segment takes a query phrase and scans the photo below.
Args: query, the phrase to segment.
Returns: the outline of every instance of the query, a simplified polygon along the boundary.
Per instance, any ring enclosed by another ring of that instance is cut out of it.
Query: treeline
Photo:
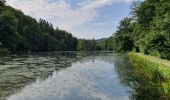
[[[96,40],[97,46],[96,47],[97,49],[96,50],[109,51],[113,51],[113,42],[112,38],[104,38]]]
[[[95,51],[97,48],[96,41],[94,39],[90,40],[90,39],[87,40],[83,39],[79,39],[78,41],[77,50],[80,51]]]
[[[142,2],[136,2],[132,4],[130,16],[123,19],[120,23],[117,30],[113,36],[107,39],[96,40],[92,39],[92,40],[78,39],[71,34],[63,30],[57,29],[59,28],[54,29],[52,24],[42,19],[37,21],[33,18],[29,16],[24,15],[22,11],[18,10],[6,5],[4,0],[0,0],[0,52],[11,52],[15,53],[32,51],[30,52],[49,51],[69,51],[82,50],[86,51],[105,50],[113,50],[119,52],[124,52],[133,51],[156,56],[161,58],[170,59],[170,0],[146,0]]]
[[[77,38],[74,37],[69,33],[63,30],[57,29],[59,28],[54,29],[51,23],[48,22],[42,19],[41,18],[38,22],[33,18],[29,16],[24,15],[20,10],[17,10],[5,4],[5,0],[0,0],[0,51],[7,51],[15,53],[21,52],[25,52],[32,51],[30,52],[48,51],[61,50],[65,50],[69,51],[76,50],[78,41]]]
[[[98,40],[92,39],[79,39],[78,41],[77,50],[80,51],[108,51],[113,50],[113,43],[111,42],[113,42],[112,38],[107,38],[109,39],[102,38],[104,39],[96,39]]]
[[[117,31],[116,32],[113,36],[108,39],[110,40],[111,38],[112,42],[112,46],[114,50],[115,51],[120,52],[124,52],[133,51],[156,56],[161,58],[170,59],[170,0],[146,0],[142,2],[136,2],[132,4],[130,17],[125,18],[121,21]]]

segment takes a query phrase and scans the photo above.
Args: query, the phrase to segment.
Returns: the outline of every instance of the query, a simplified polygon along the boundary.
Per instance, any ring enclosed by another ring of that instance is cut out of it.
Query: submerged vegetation
[[[5,100],[8,98],[4,98],[11,94],[15,93],[19,91],[27,85],[33,82],[40,80],[44,80],[48,77],[51,77],[54,71],[61,70],[59,69],[65,68],[72,65],[75,62],[82,59],[82,56],[77,56],[77,53],[75,52],[48,52],[44,53],[37,53],[29,55],[9,55],[1,57],[0,58],[0,100]]]
[[[170,98],[170,61],[166,60],[163,60],[155,57],[149,56],[139,53],[128,53],[128,56],[129,58],[132,63],[133,67],[129,69],[131,70],[129,74],[134,79],[129,79],[131,80],[128,85],[134,90],[133,98],[135,98],[135,100],[169,100]],[[128,79],[129,80],[127,77],[126,80]],[[131,82],[133,83],[130,83]]]

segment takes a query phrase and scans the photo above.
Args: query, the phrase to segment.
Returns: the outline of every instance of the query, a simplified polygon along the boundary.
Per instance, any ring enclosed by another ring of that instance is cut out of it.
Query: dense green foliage
[[[138,53],[129,53],[128,56],[130,60],[133,64],[133,67],[131,68],[127,68],[124,73],[126,73],[128,74],[124,76],[127,78],[123,80],[128,80],[126,84],[130,86],[134,91],[133,98],[135,98],[135,100],[169,100],[170,98],[170,67],[170,61],[166,60],[162,60],[162,59]],[[125,76],[128,76],[131,75],[131,78]]]
[[[45,51],[64,50],[76,50],[77,44],[77,38],[74,37],[69,33],[65,31],[58,29],[59,28],[55,29],[53,28],[52,24],[42,19],[40,19],[38,23],[35,19],[25,15],[19,10],[17,10],[9,6],[6,6],[4,0],[0,0],[0,49],[7,50],[11,52],[17,53],[18,52],[26,52],[31,51],[35,52],[40,51]]]
[[[95,51],[96,49],[96,41],[94,39],[90,40],[80,39],[78,41],[77,50],[82,51]]]
[[[156,56],[167,59],[170,59],[170,4],[170,0],[146,0],[142,2],[136,2],[132,4],[131,11],[131,16],[125,18],[121,21],[117,31],[113,36],[107,39],[100,40],[94,41],[96,40],[88,40],[80,39],[78,40],[69,33],[65,31],[58,29],[59,28],[54,29],[51,23],[41,19],[37,22],[34,18],[25,15],[19,10],[17,10],[5,4],[5,0],[0,0],[0,52],[15,52],[13,53],[20,52],[26,52],[31,51],[35,52],[40,51],[68,50],[66,51],[81,50],[89,51],[100,50],[113,50],[119,52],[123,52],[134,51]]]
[[[113,50],[113,44],[112,46],[113,42],[113,39],[111,38],[107,38],[109,39],[100,39],[96,40],[97,44],[96,50],[100,50],[109,51]]]
[[[112,38],[112,44],[111,44],[115,51],[119,52],[123,52],[134,51],[143,53],[167,59],[170,59],[170,1],[168,0],[146,0],[142,2],[134,2],[131,8],[131,16],[125,18],[121,21],[117,31],[116,32]]]
[[[106,51],[113,50],[112,42],[113,42],[112,38],[106,39],[108,38],[103,38],[101,39],[96,39],[98,40],[90,39],[79,39],[78,41],[77,50],[82,51],[102,51],[100,50]]]

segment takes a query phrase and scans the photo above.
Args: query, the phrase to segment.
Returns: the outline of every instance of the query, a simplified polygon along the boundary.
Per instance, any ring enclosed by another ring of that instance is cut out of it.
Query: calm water
[[[54,52],[50,53],[42,53],[37,54],[25,55],[18,56],[14,55],[6,57],[0,57],[0,99],[15,100],[130,100],[132,89],[125,84],[124,79],[124,74],[125,70],[129,67],[126,57],[124,55],[106,52],[91,52],[87,53],[71,52]]]

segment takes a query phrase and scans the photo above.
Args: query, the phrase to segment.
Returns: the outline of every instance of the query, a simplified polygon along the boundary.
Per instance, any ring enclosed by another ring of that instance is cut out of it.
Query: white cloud
[[[53,26],[58,26],[65,29],[69,29],[83,24],[92,20],[97,16],[97,8],[99,8],[107,5],[111,5],[112,3],[123,2],[129,2],[133,0],[87,0],[78,5],[80,6],[80,8],[74,9],[71,8],[71,4],[69,4],[64,0],[56,0],[52,2],[54,3],[49,3],[48,0],[7,0],[7,3],[12,6],[18,9],[21,9],[25,14],[30,15],[38,19],[41,18],[45,19],[53,23],[55,25]]]
[[[87,0],[81,3],[78,4],[80,5],[84,5],[83,8],[85,9],[89,9],[87,10],[92,9],[96,9],[101,7],[110,5],[114,3],[122,3],[126,2],[127,3],[135,1],[136,0]]]
[[[38,19],[41,18],[45,19],[53,23],[55,27],[58,26],[61,28],[68,30],[67,29],[75,28],[76,26],[83,25],[83,24],[92,20],[97,16],[97,8],[103,7],[104,6],[113,4],[111,3],[125,2],[129,2],[133,0],[86,0],[79,4],[79,8],[73,9],[72,7],[71,9],[71,4],[69,4],[65,1],[67,0],[55,0],[51,3],[48,2],[48,0],[7,0],[7,4],[8,4],[18,9],[21,9],[25,14],[30,15]]]
[[[59,0],[52,2],[54,3],[49,3],[48,0],[7,0],[7,3],[12,6],[18,9],[21,9],[25,14],[30,15],[38,19],[41,18],[45,19],[53,23],[55,25],[53,26],[58,26],[65,29],[71,28],[82,24],[87,22],[93,19],[93,17],[97,14],[90,11],[86,11],[81,9],[76,9],[74,10],[72,9],[70,4],[68,4],[63,0]]]

